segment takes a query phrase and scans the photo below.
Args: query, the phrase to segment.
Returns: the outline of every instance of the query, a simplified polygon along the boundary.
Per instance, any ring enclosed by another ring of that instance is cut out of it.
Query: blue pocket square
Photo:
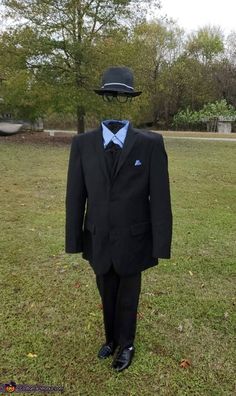
[[[134,165],[137,166],[142,164],[140,160],[136,160]]]

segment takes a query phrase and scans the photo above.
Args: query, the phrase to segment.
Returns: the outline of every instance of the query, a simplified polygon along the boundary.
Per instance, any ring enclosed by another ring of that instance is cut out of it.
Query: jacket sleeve
[[[156,258],[162,258],[169,259],[171,255],[172,227],[172,215],[168,168],[168,159],[162,135],[158,139],[156,136],[153,140],[153,148],[150,161],[150,182],[149,186],[150,198],[150,207],[152,227],[153,247],[152,256]]]
[[[83,171],[80,153],[79,148],[79,139],[77,135],[72,138],[69,160],[67,176],[66,198],[65,201],[66,214],[65,229],[65,253],[75,253],[82,252],[83,248],[82,243],[82,233],[83,221],[85,209],[85,205],[87,196],[87,192],[85,184]]]

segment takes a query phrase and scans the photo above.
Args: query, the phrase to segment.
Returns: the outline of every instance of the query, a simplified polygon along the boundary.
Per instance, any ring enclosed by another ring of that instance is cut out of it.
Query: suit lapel
[[[95,135],[95,147],[98,159],[99,159],[101,167],[106,178],[108,183],[110,183],[110,179],[106,164],[104,152],[104,146],[103,142],[102,129],[100,125],[100,128],[97,129]]]
[[[122,150],[120,156],[116,169],[114,176],[113,175],[112,181],[115,181],[114,180],[122,166],[125,162],[136,140],[138,134],[133,128],[131,124],[129,122],[129,126]],[[103,139],[102,132],[102,128],[101,126],[96,130],[95,137],[96,137],[95,142],[95,146],[98,157],[100,164],[108,183],[110,183],[110,180],[105,160],[104,149]]]

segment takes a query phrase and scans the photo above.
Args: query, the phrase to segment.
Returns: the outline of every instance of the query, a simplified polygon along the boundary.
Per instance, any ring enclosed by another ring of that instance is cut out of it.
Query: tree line
[[[160,1],[121,0],[3,0],[2,18],[10,18],[11,23],[0,35],[0,76],[2,80],[0,96],[5,100],[0,105],[0,112],[12,112],[15,117],[34,120],[40,117],[46,119],[52,117],[60,119],[72,118],[76,122],[78,133],[84,132],[85,128],[93,126],[102,119],[113,116],[130,118],[136,126],[149,125],[163,129],[172,128],[175,115],[187,109],[191,111],[198,111],[206,104],[224,99],[231,106],[236,107],[236,32],[232,31],[227,38],[218,26],[204,26],[191,33],[187,33],[174,21],[166,17],[150,17],[151,13],[161,9]],[[108,66],[121,65],[130,67],[134,71],[136,88],[143,91],[142,95],[129,104],[106,103],[94,93],[93,89],[100,86],[102,73]]]

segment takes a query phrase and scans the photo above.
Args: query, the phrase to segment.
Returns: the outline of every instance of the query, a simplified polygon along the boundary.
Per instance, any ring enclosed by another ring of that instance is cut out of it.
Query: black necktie
[[[116,169],[119,159],[122,148],[111,140],[107,146],[105,148],[105,152],[107,163],[109,173],[111,178],[112,178],[113,175]]]

